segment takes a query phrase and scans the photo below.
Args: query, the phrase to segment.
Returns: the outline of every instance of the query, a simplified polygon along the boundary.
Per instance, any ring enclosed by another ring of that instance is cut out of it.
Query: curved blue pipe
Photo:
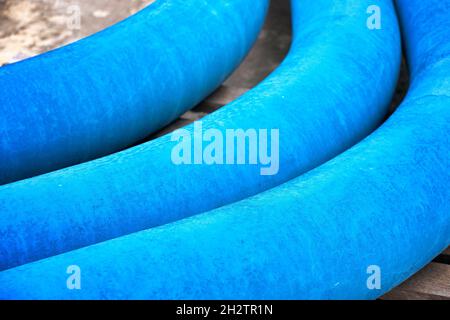
[[[407,52],[413,79],[410,92],[398,111],[377,131],[364,141],[335,159],[299,178],[262,194],[200,216],[99,244],[0,273],[0,297],[5,298],[207,298],[233,299],[250,298],[305,298],[309,299],[376,298],[404,280],[422,267],[450,243],[450,40],[450,0],[399,0],[398,4],[406,40]],[[68,290],[64,280],[66,267],[73,264],[81,268],[81,290]],[[379,271],[380,287],[374,282],[366,283]]]
[[[22,62],[0,68],[0,184],[6,183],[45,173],[113,153],[131,145],[172,121],[202,100],[223,82],[244,58],[254,42],[263,23],[269,0],[264,0],[251,3],[246,0],[194,1],[172,0],[160,0],[130,18],[106,30],[73,44]]]
[[[274,175],[261,175],[261,165],[174,165],[171,155],[176,143],[171,141],[170,135],[104,159],[0,188],[0,232],[3,236],[0,245],[0,268],[4,269],[176,220],[222,206],[268,189],[295,177],[321,164],[354,144],[368,134],[383,120],[396,84],[401,55],[398,25],[393,6],[390,0],[379,1],[383,11],[383,30],[370,30],[366,27],[367,9],[372,0],[350,0],[293,1],[295,35],[290,54],[279,69],[259,86],[241,98],[206,118],[202,123],[204,129],[216,129],[223,133],[228,129],[279,129],[279,172]],[[193,127],[189,125],[186,132],[193,133]]]

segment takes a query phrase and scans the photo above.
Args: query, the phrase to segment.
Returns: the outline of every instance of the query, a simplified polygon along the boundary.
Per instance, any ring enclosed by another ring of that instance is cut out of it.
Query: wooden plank
[[[443,255],[448,256],[450,256],[450,247],[448,247],[443,253]]]
[[[193,121],[187,119],[181,118],[168,125],[156,133],[150,136],[150,137],[139,143],[140,144],[147,141],[155,139],[170,133],[193,122]]]
[[[385,295],[380,299],[384,300],[450,300],[450,265],[438,263],[431,263],[415,275],[393,290]]]
[[[434,262],[446,264],[450,265],[450,247],[449,247],[437,257],[434,260]]]
[[[178,119],[151,136],[139,142],[139,144],[162,136],[172,132],[193,122],[199,120],[208,114],[217,110],[234,100],[249,90],[250,89],[245,88],[241,88],[229,86],[221,86],[217,91],[207,98],[196,107],[192,110],[188,111],[184,114]]]
[[[228,86],[222,86],[207,98],[192,111],[196,112],[200,112],[208,114],[215,111],[225,105],[233,101],[245,93],[250,89],[244,88]]]

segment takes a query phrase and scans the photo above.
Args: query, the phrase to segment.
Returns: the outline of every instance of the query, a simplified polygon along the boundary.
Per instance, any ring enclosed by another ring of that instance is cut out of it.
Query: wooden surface
[[[443,255],[450,256],[450,247],[445,250],[447,251],[444,251]]]
[[[187,112],[183,115],[177,120],[150,137],[149,140],[151,140],[172,132],[177,129],[187,125],[202,118],[208,114],[213,112],[219,109],[232,101],[236,99],[250,89],[246,88],[242,88],[227,86],[221,86],[218,90],[206,99],[195,108]]]
[[[419,272],[399,286],[381,298],[384,300],[450,300],[450,265],[441,263],[433,262]]]

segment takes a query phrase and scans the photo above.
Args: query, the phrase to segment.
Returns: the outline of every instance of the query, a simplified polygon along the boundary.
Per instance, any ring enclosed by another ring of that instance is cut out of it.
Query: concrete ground
[[[72,42],[102,29],[129,16],[154,0],[62,0],[0,0],[0,65],[21,60]]]

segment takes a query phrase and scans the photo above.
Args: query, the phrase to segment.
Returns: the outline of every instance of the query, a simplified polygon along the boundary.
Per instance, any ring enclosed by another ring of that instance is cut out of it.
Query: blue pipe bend
[[[293,1],[295,36],[290,53],[280,68],[264,82],[241,98],[203,120],[203,129],[214,128],[225,134],[226,129],[279,129],[279,172],[275,175],[262,176],[259,165],[175,165],[170,156],[176,144],[169,135],[121,153],[89,163],[0,188],[0,234],[5,235],[0,243],[0,269],[4,269],[177,220],[222,206],[266,190],[297,176],[321,164],[354,144],[368,134],[381,122],[387,111],[396,82],[401,56],[400,39],[397,21],[392,3],[388,0],[379,1],[383,11],[383,30],[369,30],[366,26],[366,10],[372,0],[352,0],[340,1]],[[186,132],[193,133],[193,126],[188,126]]]
[[[169,123],[201,101],[224,81],[243,59],[253,44],[263,23],[269,1],[226,0],[214,1],[192,0],[159,0],[134,16],[104,31],[73,44],[22,62],[0,68],[0,184],[16,181],[87,161],[121,150],[144,138],[154,131]]]
[[[450,243],[450,117],[450,0],[398,0],[398,7],[402,22],[412,77],[412,85],[407,97],[397,112],[378,130],[364,141],[326,164],[277,188],[229,206],[179,222],[120,238],[0,273],[0,296],[4,298],[182,298],[186,299],[301,298],[311,299],[376,298],[404,280],[422,267]],[[64,281],[64,272],[69,264],[79,265],[82,271],[82,290],[68,290]],[[381,277],[381,289],[368,286],[368,278],[377,267]]]

